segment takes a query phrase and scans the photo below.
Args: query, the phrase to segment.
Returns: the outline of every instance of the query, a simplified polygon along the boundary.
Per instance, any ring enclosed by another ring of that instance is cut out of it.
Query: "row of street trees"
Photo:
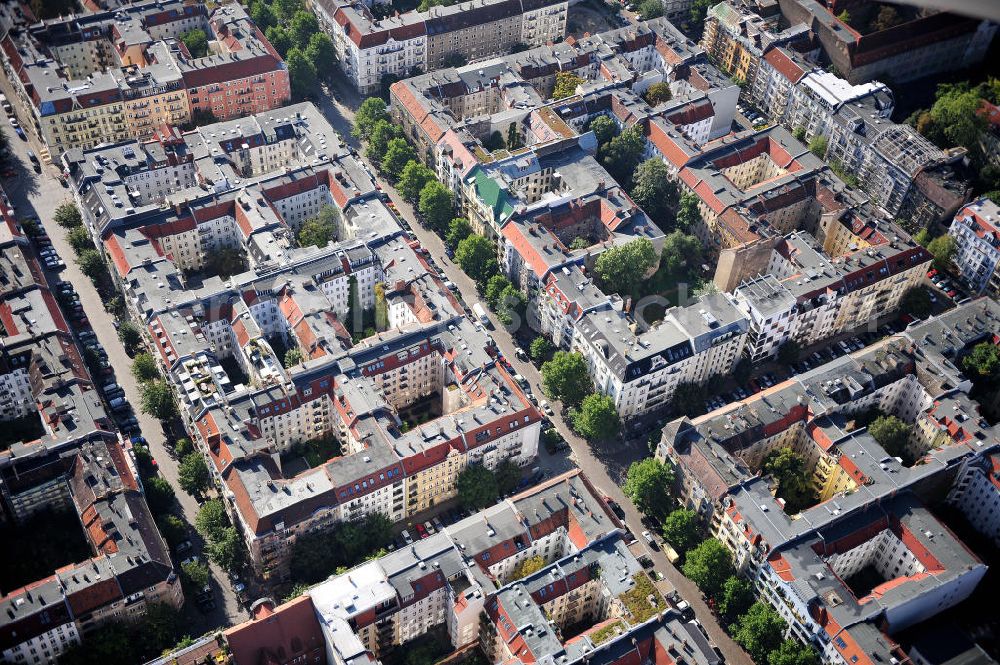
[[[586,361],[582,355],[576,352],[555,351],[551,359],[542,364],[543,391],[549,399],[560,400],[568,410],[568,418],[574,431],[590,441],[607,441],[618,435],[621,424],[613,399],[609,396],[596,392],[591,381]]]

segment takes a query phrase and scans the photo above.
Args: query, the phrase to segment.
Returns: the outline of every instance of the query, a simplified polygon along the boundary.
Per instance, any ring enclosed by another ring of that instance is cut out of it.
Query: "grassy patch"
[[[625,605],[631,616],[631,624],[636,625],[643,623],[665,607],[664,599],[648,576],[641,571],[632,577],[635,584],[630,590],[621,594],[618,599]],[[649,596],[653,596],[655,606],[649,602]]]
[[[627,627],[626,623],[622,620],[617,620],[590,634],[590,639],[595,645],[599,645],[625,631]]]

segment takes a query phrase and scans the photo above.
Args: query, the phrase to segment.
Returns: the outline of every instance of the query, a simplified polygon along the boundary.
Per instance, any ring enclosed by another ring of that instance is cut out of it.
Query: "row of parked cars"
[[[932,269],[927,272],[927,277],[933,285],[939,289],[958,304],[962,304],[970,299],[960,287],[953,282],[947,275],[940,273],[936,269]],[[932,292],[930,292],[930,298],[932,302],[936,302],[936,298]]]
[[[767,120],[752,108],[744,106],[742,103],[737,103],[737,110],[747,118],[751,122],[755,125],[765,122]]]
[[[732,402],[743,400],[760,391],[773,386],[778,380],[772,373],[768,373],[749,381],[745,387],[737,387],[735,390],[712,397],[705,402],[707,411],[712,411]]]
[[[51,271],[57,271],[65,268],[65,264],[54,248],[50,238],[36,217],[30,221],[34,222],[37,231],[32,239],[35,245],[35,250],[44,266]]]

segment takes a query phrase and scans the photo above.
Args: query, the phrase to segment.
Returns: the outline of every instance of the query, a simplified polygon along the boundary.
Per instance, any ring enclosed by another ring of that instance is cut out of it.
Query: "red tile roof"
[[[225,631],[229,647],[236,663],[240,665],[274,664],[279,665],[301,662],[320,664],[327,663],[325,643],[311,597],[306,594],[274,609],[266,604],[256,607],[255,618]]]

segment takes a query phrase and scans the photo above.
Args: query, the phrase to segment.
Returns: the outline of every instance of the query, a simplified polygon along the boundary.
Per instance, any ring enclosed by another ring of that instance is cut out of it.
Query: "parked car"
[[[192,543],[188,540],[184,540],[176,546],[175,551],[178,556],[180,556],[188,552],[192,549]]]
[[[416,531],[419,539],[427,538],[429,534],[427,532],[425,528],[421,523],[417,523],[415,526]]]

